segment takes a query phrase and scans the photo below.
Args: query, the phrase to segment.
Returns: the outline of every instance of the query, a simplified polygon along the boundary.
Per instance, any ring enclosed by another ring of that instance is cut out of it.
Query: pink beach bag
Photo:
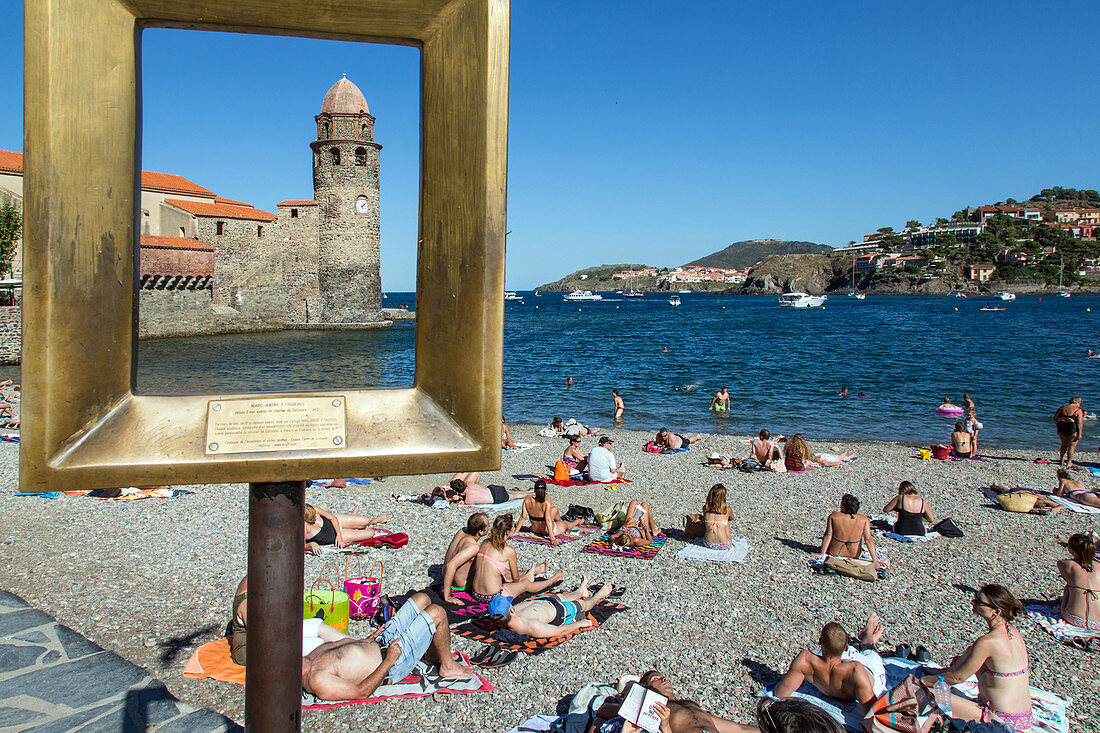
[[[377,610],[381,594],[381,585],[384,568],[381,561],[376,561],[371,568],[368,576],[362,576],[361,563],[356,555],[358,577],[350,577],[350,564],[351,557],[347,558],[345,565],[345,578],[344,587],[350,602],[350,619],[371,619]]]

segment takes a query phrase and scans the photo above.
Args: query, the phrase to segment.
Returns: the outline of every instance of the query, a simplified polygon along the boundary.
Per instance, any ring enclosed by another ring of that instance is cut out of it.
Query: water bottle
[[[947,719],[952,718],[951,691],[943,676],[938,677],[933,689],[933,696],[937,706]]]

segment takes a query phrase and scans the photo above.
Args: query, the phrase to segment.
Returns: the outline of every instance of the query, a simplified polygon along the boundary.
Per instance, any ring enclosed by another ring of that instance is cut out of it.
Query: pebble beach
[[[809,441],[815,452],[857,450],[860,458],[851,464],[799,474],[723,472],[704,465],[710,451],[747,455],[739,436],[706,435],[686,453],[655,455],[640,451],[652,432],[604,429],[633,482],[616,486],[549,487],[555,506],[582,504],[600,511],[619,499],[649,501],[661,528],[674,530],[662,551],[651,561],[581,553],[584,540],[553,547],[513,542],[522,567],[544,559],[567,574],[563,586],[571,590],[584,572],[591,583],[608,581],[628,588],[621,602],[631,609],[543,654],[519,657],[509,666],[483,672],[497,689],[487,693],[400,700],[303,713],[304,731],[506,731],[534,714],[555,714],[560,701],[590,681],[610,681],[654,667],[666,672],[679,694],[697,701],[710,712],[750,723],[756,691],[780,675],[800,648],[812,648],[822,625],[834,619],[856,634],[870,613],[877,612],[887,632],[879,648],[924,644],[939,663],[962,651],[985,628],[969,609],[972,590],[992,581],[1006,585],[1023,603],[1057,599],[1063,587],[1054,562],[1069,555],[1060,544],[1074,533],[1100,529],[1100,516],[1063,511],[1047,516],[1004,512],[978,491],[992,482],[1052,490],[1056,465],[1033,463],[1038,456],[1056,461],[1054,435],[1044,451],[988,448],[985,461],[919,460],[915,447],[893,443]],[[247,486],[242,484],[178,486],[196,492],[179,498],[121,502],[64,496],[52,500],[16,496],[17,448],[10,444],[0,455],[6,491],[0,492],[2,554],[0,585],[163,681],[177,697],[195,706],[208,707],[244,723],[244,687],[182,677],[183,666],[198,646],[225,633],[232,593],[246,569]],[[390,477],[370,485],[308,489],[306,501],[335,512],[390,513],[388,528],[411,536],[403,549],[370,549],[361,560],[384,562],[384,591],[392,596],[436,582],[444,549],[473,509],[458,506],[442,510],[392,500],[391,495],[425,492],[450,476]],[[847,492],[860,498],[862,514],[879,514],[902,480],[911,480],[939,518],[950,516],[967,536],[906,545],[876,537],[892,564],[885,580],[873,583],[810,572],[809,559],[819,546],[825,518]],[[1100,656],[1060,644],[1027,617],[1016,619],[1029,651],[1033,685],[1067,698],[1072,731],[1100,730]],[[743,564],[678,560],[683,514],[700,511],[708,488],[719,481],[727,487],[735,537],[746,537],[751,551]],[[543,471],[560,456],[566,441],[537,436],[538,426],[512,425],[512,437],[535,448],[503,455],[501,471],[484,472],[482,482],[528,489],[532,483],[513,476]],[[331,558],[305,557],[307,586]],[[454,649],[473,654],[481,645],[452,635]],[[352,620],[350,634],[367,634],[370,624]],[[1078,461],[1100,462],[1097,452],[1082,451]],[[1086,471],[1078,477],[1094,488],[1100,481]],[[597,441],[588,436],[581,447],[587,452]]]

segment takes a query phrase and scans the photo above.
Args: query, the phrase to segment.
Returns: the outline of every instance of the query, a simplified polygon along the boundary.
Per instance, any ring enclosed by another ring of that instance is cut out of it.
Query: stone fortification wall
[[[279,220],[273,226],[275,241],[282,250],[287,306],[287,320],[292,323],[305,323],[311,315],[315,320],[323,307],[319,292],[318,273],[318,232],[320,217],[320,207],[316,205],[279,205],[278,211]],[[298,216],[292,216],[292,212],[296,212]]]
[[[0,364],[16,364],[20,363],[21,341],[21,306],[0,306]]]
[[[140,290],[138,335],[142,339],[278,330],[285,326],[286,296],[280,272],[256,276],[242,282],[237,292],[240,296],[238,308],[214,304],[210,290]]]
[[[214,276],[215,254],[212,250],[198,247],[194,249],[143,244],[140,249],[140,274],[145,275],[177,275],[195,277],[210,277]]]
[[[241,305],[235,299],[242,282],[246,281],[253,273],[258,263],[272,259],[272,254],[279,251],[278,243],[272,233],[272,222],[224,218],[196,217],[199,239],[212,245],[215,251],[215,269],[217,274],[214,285],[214,304],[235,307]]]

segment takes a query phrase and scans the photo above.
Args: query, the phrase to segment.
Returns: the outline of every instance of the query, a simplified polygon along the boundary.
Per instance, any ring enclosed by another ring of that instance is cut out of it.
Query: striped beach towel
[[[667,536],[660,534],[656,535],[648,545],[628,548],[615,545],[610,542],[610,533],[605,533],[585,547],[581,551],[611,556],[628,557],[643,559],[653,559],[667,541]]]

